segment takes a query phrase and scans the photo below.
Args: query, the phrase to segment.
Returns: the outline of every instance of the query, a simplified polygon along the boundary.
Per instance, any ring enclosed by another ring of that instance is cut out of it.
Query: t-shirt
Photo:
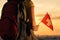
[[[25,6],[28,7],[34,6],[33,2],[30,0],[25,0],[24,3]]]

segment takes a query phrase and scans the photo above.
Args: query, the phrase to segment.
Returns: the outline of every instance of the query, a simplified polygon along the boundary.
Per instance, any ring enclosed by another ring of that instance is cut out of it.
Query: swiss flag
[[[48,12],[42,20],[43,23],[52,30],[53,30],[53,26],[49,15]]]

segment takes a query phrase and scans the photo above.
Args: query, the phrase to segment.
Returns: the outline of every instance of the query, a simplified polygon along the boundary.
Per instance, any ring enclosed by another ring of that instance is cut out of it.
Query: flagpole
[[[42,22],[39,22],[38,27],[39,25],[39,24]]]

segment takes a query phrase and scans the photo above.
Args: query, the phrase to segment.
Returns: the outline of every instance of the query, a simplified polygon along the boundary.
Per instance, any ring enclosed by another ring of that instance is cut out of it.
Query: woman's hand
[[[33,26],[33,31],[37,31],[38,30],[38,26],[40,25],[35,25],[37,26]]]

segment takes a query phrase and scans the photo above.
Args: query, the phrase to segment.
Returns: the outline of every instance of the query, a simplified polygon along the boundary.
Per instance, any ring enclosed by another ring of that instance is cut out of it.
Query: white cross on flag
[[[49,15],[48,12],[42,20],[42,22],[52,30],[53,30],[53,26]]]

